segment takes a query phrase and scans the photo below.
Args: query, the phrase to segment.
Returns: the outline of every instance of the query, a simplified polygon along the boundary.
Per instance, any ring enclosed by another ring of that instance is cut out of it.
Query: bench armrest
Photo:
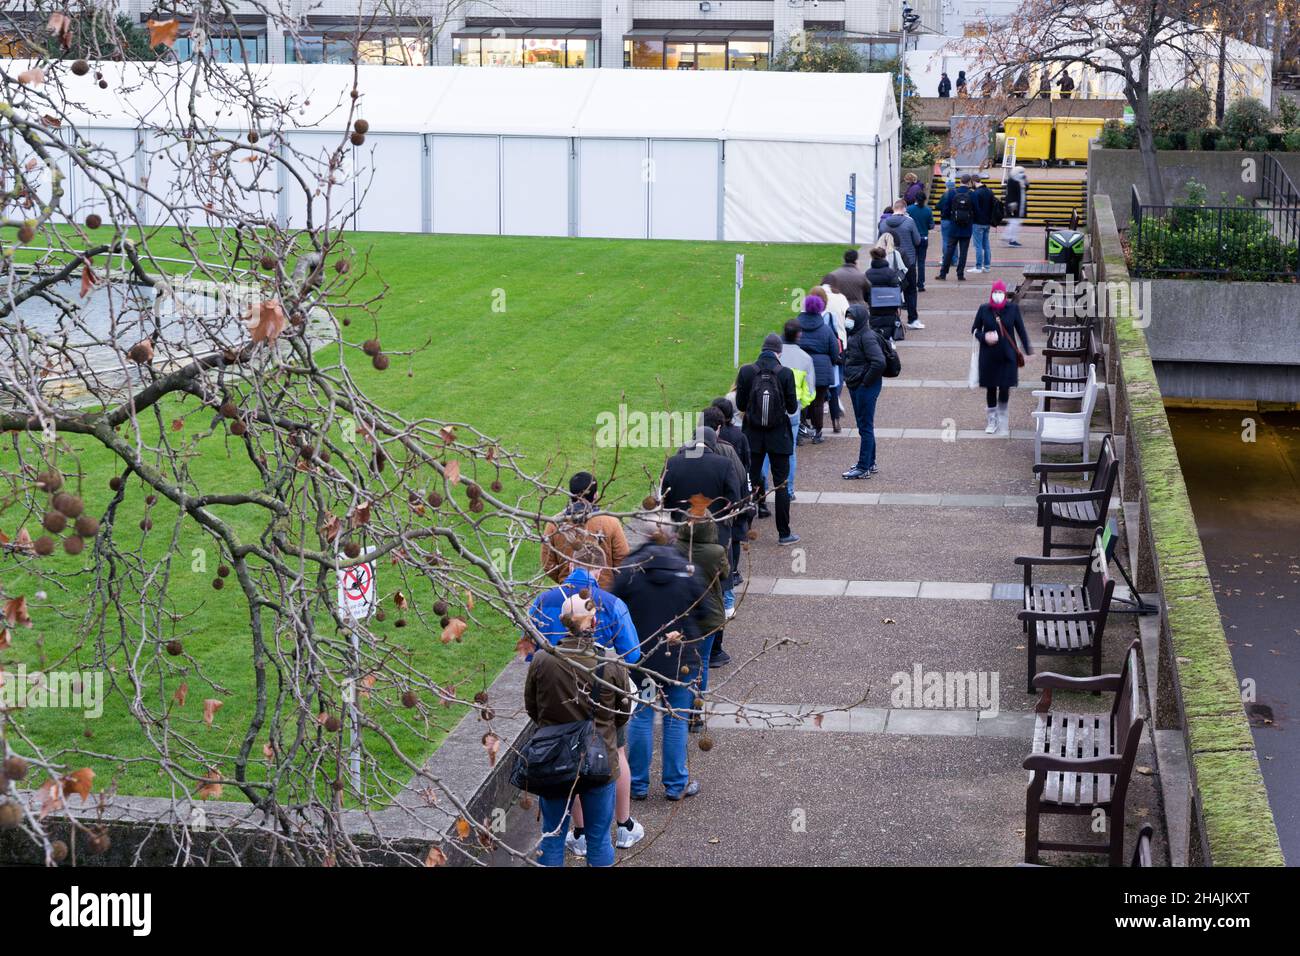
[[[1090,490],[1084,489],[1076,492],[1062,493],[1040,493],[1036,495],[1036,503],[1041,504],[1047,504],[1061,502],[1077,502],[1093,500],[1100,502],[1106,497],[1106,489]]]
[[[1044,397],[1063,400],[1076,399],[1081,399],[1083,396],[1083,388],[1077,391],[1069,392],[1051,389],[1035,389],[1030,393],[1035,397],[1041,398]],[[1045,380],[1049,376],[1044,376]]]
[[[1069,473],[1092,472],[1097,471],[1098,461],[1074,463],[1065,462],[1059,463],[1035,463],[1032,467],[1033,472],[1041,475],[1051,473]]]
[[[1017,613],[1017,620],[1029,622],[1083,622],[1100,620],[1100,613],[1095,610],[1066,612],[1060,611],[1048,612],[1023,610]]]
[[[1124,761],[1122,756],[1089,757],[1080,758],[1041,753],[1031,755],[1024,760],[1023,767],[1027,770],[1043,772],[1048,771],[1061,771],[1081,773],[1106,773],[1117,774],[1123,771]]]
[[[1033,555],[1027,556],[1019,556],[1014,559],[1014,563],[1019,566],[1080,566],[1087,565],[1092,559],[1091,553],[1082,555],[1048,556]]]
[[[1117,692],[1121,686],[1122,674],[1108,674],[1086,677],[1075,677],[1052,672],[1041,672],[1033,676],[1032,684],[1035,689],[1046,690],[1054,689],[1085,692],[1093,692],[1100,691]]]

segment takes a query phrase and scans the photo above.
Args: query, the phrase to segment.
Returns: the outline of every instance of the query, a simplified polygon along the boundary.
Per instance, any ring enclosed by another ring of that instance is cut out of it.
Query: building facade
[[[500,0],[280,0],[290,28],[259,13],[251,3],[234,3],[236,24],[223,35],[205,40],[218,58],[261,62],[386,63],[547,68],[764,69],[782,47],[812,38],[851,43],[871,62],[891,61],[898,56],[902,0]],[[922,16],[922,29],[938,30],[943,0],[911,0],[910,5]],[[166,7],[148,0],[119,0],[122,10],[141,22]],[[191,53],[193,41],[185,36],[176,46],[181,57]]]

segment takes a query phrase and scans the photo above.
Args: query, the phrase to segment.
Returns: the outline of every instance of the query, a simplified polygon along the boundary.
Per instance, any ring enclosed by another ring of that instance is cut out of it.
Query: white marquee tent
[[[893,197],[899,173],[900,127],[889,74],[540,70],[373,66],[358,69],[358,113],[371,124],[364,145],[350,150],[350,165],[335,177],[355,204],[355,228],[380,231],[809,242],[846,240],[850,227],[845,201],[851,174],[856,174],[857,210],[871,232],[881,210]],[[134,64],[102,64],[110,89],[67,77],[79,132],[113,153],[125,173],[148,185],[139,205],[146,223],[165,222],[163,198],[186,203],[192,224],[204,222],[203,204],[187,192],[170,157],[185,145],[142,126],[163,127],[176,99],[133,81]],[[323,158],[340,145],[354,68],[328,65],[269,65],[254,68],[270,99],[297,102],[288,141],[307,160]],[[249,213],[296,226],[322,218],[324,199],[298,186],[289,172],[248,194]],[[248,119],[209,93],[197,102],[206,122],[235,133],[248,129]],[[69,177],[77,217],[86,215],[95,198],[75,172]],[[299,163],[310,187],[324,164]],[[337,214],[340,187],[330,191]],[[251,165],[236,175],[253,176]]]

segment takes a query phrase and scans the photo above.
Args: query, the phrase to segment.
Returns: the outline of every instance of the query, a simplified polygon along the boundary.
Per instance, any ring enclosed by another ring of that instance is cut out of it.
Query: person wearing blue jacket
[[[976,263],[970,271],[978,273],[991,270],[990,230],[993,225],[993,215],[994,195],[991,189],[983,182],[978,174],[972,174],[972,199],[974,206],[973,241],[975,249]]]
[[[945,281],[955,259],[958,281],[965,281],[966,263],[974,225],[974,198],[970,188],[971,174],[962,174],[957,188],[946,190],[939,207],[941,218],[950,225],[940,269],[936,277]]]
[[[571,632],[560,619],[567,600],[585,590],[594,607],[595,617],[592,639],[597,646],[608,649],[624,664],[629,666],[641,662],[640,640],[628,607],[618,596],[599,588],[598,576],[606,561],[603,549],[593,541],[584,540],[577,543],[569,553],[569,573],[560,584],[545,591],[534,599],[529,608],[529,617],[540,633],[556,646]],[[632,817],[630,811],[632,778],[627,753],[627,726],[617,727],[617,742],[620,771],[615,783],[615,846],[628,849],[645,836],[644,826]],[[572,829],[566,836],[565,847],[577,856],[585,857],[587,849],[582,804],[576,800],[571,805]]]
[[[934,221],[933,214],[927,202],[923,189],[907,207],[907,213],[913,220],[921,237],[921,241],[916,250],[917,256],[917,292],[925,292],[925,262],[928,251],[928,236],[934,227]]]

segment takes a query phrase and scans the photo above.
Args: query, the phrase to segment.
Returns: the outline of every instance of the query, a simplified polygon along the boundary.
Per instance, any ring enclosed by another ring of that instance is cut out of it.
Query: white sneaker
[[[622,849],[630,848],[645,837],[645,829],[637,820],[631,819],[632,825],[630,830],[622,826],[616,826],[617,835],[615,841],[615,847]]]
[[[971,267],[966,271],[973,274],[983,272],[981,271],[985,271],[979,267]]]
[[[927,327],[918,320],[906,323],[907,328],[915,330],[923,330]]]
[[[999,421],[998,412],[994,409],[987,410],[987,424],[985,430],[985,434],[995,434],[998,429]]]
[[[728,620],[734,618],[736,612],[734,605],[733,607],[725,609],[725,618]]]
[[[571,830],[566,834],[565,843],[567,851],[580,858],[585,858],[587,852],[586,839],[585,835],[575,838]]]

